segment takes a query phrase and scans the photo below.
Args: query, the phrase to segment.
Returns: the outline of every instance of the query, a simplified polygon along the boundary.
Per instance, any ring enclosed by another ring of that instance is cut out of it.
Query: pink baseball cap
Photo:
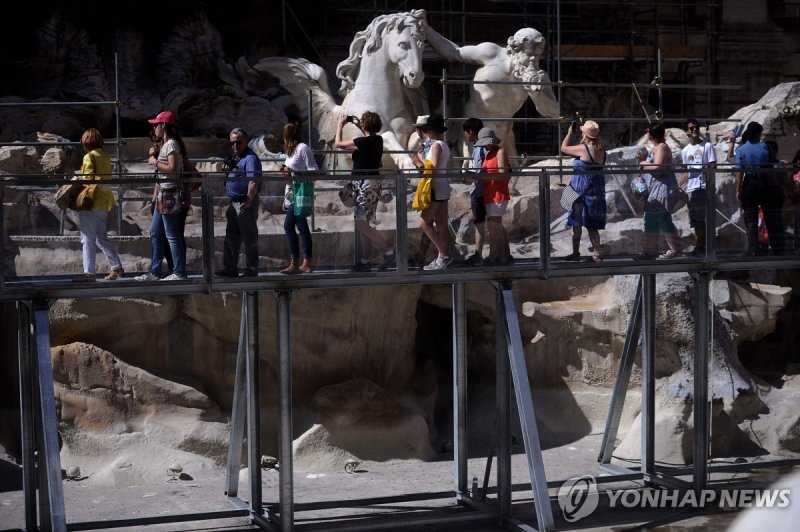
[[[165,123],[173,125],[177,125],[177,121],[175,115],[170,111],[162,111],[153,119],[149,119],[148,122],[152,124]]]

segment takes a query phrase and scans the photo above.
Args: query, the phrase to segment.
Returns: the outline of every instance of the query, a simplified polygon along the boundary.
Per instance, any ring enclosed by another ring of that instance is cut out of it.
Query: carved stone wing
[[[284,88],[290,92],[297,107],[306,111],[307,116],[311,116],[312,122],[322,139],[330,139],[335,135],[338,106],[332,97],[324,70],[319,66],[303,59],[276,57],[262,59],[254,65],[254,69],[261,72],[266,72],[276,77]],[[308,113],[308,93],[311,89],[312,113]]]

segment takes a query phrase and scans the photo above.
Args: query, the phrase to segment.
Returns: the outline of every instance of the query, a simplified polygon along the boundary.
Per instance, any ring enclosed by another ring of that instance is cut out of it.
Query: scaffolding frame
[[[259,528],[287,531],[296,528],[295,512],[311,510],[320,505],[295,505],[292,478],[292,409],[291,292],[304,287],[428,283],[451,284],[452,296],[454,460],[453,499],[463,511],[455,514],[396,518],[381,516],[360,522],[363,530],[386,524],[397,527],[499,521],[508,529],[529,530],[534,527],[515,517],[512,496],[515,489],[533,490],[536,530],[554,530],[556,526],[549,488],[558,487],[559,481],[547,481],[535,413],[512,288],[514,280],[553,276],[549,268],[549,254],[542,252],[540,269],[530,272],[489,271],[467,276],[444,274],[413,281],[405,277],[405,265],[400,266],[398,279],[329,279],[314,283],[299,281],[275,281],[269,286],[248,280],[217,284],[208,276],[205,286],[136,287],[127,291],[130,295],[153,294],[165,295],[241,289],[242,304],[225,494],[233,510],[176,516],[104,521],[106,527],[246,516]],[[663,485],[698,490],[707,488],[710,469],[705,460],[696,461],[691,469],[679,468],[666,472],[657,468],[654,461],[655,373],[655,288],[657,272],[693,271],[697,293],[695,349],[694,417],[696,427],[693,445],[695,456],[707,456],[709,446],[708,369],[710,335],[708,286],[716,271],[762,265],[766,261],[734,261],[728,264],[646,265],[625,269],[603,268],[609,274],[640,273],[641,278],[621,360],[598,461],[600,469],[612,474],[603,481],[636,480],[646,485]],[[48,317],[49,300],[81,291],[80,297],[113,295],[105,289],[38,288],[9,294],[0,275],[0,296],[17,302],[23,459],[26,528],[57,530],[88,528],[99,523],[66,523],[58,450],[57,418],[54,403]],[[486,505],[468,485],[467,450],[467,343],[465,282],[490,282],[496,291],[497,439],[497,503]],[[259,294],[267,290],[276,294],[277,318],[275,328],[279,349],[279,437],[280,484],[278,505],[265,505],[261,495],[258,362]],[[629,380],[638,337],[642,340],[642,467],[637,471],[612,465],[610,459]],[[516,397],[531,482],[521,487],[511,484],[511,391]],[[540,227],[548,228],[549,178],[545,169],[540,170]],[[245,432],[247,441],[248,499],[238,497],[238,471]],[[116,105],[117,157],[121,163],[119,98],[112,102],[94,102],[98,105]],[[598,268],[592,267],[560,272],[563,276],[598,275]],[[784,259],[767,263],[777,268],[794,268],[800,265],[797,259]],[[206,275],[211,273],[211,242],[204,250]],[[513,118],[517,121],[558,121],[560,137],[564,116],[553,119]],[[549,249],[549,231],[541,230],[540,248]],[[357,522],[342,520],[340,529],[359,530]],[[398,224],[398,247],[404,242],[407,228]],[[685,472],[693,476],[691,484],[676,478]],[[704,88],[709,91],[724,88],[708,83]],[[204,194],[204,207],[210,207],[210,199]],[[561,88],[569,85],[559,81],[559,106]],[[712,470],[733,470],[728,465]],[[780,461],[782,466],[799,461]],[[210,222],[204,215],[204,230]]]

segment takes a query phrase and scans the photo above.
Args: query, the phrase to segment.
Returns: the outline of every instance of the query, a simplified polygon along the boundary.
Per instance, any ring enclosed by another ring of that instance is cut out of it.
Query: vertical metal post
[[[37,526],[36,513],[36,487],[34,457],[35,428],[33,391],[32,356],[30,341],[31,323],[30,309],[27,304],[17,301],[17,312],[19,380],[19,394],[21,438],[22,477],[26,530],[36,530]]]
[[[10,240],[6,234],[6,230],[4,222],[4,196],[5,186],[0,182],[0,291],[4,290],[6,274],[6,250],[7,244]]]
[[[314,115],[313,100],[312,95],[312,91],[310,88],[307,92],[308,125],[307,137],[309,146],[311,144],[311,140],[313,132],[313,122],[312,118]],[[315,222],[315,213],[312,207],[311,218],[311,226],[310,228],[312,232],[316,229]],[[312,200],[312,206],[314,204]]]
[[[524,353],[515,302],[509,281],[501,283],[503,304],[503,323],[508,344],[508,355],[516,400],[534,499],[538,524],[541,531],[551,530],[555,528],[554,519],[550,503],[545,471],[530,383]]]
[[[504,311],[501,290],[497,290],[495,321],[496,325],[496,429],[497,463],[498,517],[502,521],[504,517],[511,515],[511,446],[510,423],[510,372],[506,336],[503,331],[504,317]]]
[[[464,283],[455,283],[452,285],[453,331],[453,431],[454,457],[454,481],[457,500],[466,493],[468,488],[467,447],[467,348],[466,289]]]
[[[258,292],[243,292],[243,304],[246,308],[247,369],[246,373],[247,385],[247,439],[250,488],[250,506],[252,514],[259,517],[263,514],[262,501],[260,457],[261,453],[260,438],[260,399],[259,368],[258,329]]]
[[[408,270],[408,233],[407,188],[407,174],[398,169],[395,175],[396,197],[395,201],[396,217],[396,240],[395,245],[396,263],[397,271],[402,275],[406,274]]]
[[[710,310],[709,287],[711,276],[711,272],[698,272],[695,277],[695,340],[693,414],[693,479],[695,491],[705,489],[708,479],[709,434],[710,422],[708,383],[708,370],[709,348],[713,340],[710,333]]]
[[[49,323],[49,307],[46,300],[33,300],[37,375],[36,382],[39,400],[40,440],[38,459],[39,465],[40,527],[57,532],[66,531],[66,518],[64,504],[60,456],[58,440],[57,420],[53,382],[53,372],[50,348]]]
[[[540,269],[545,269],[549,268],[550,260],[550,246],[549,215],[550,209],[549,192],[550,188],[549,183],[549,177],[545,170],[542,168],[539,179],[540,208],[539,217],[539,232],[540,254]]]
[[[119,95],[119,68],[118,53],[115,51],[114,58],[115,102],[116,142],[117,170],[117,178],[121,180],[122,174],[122,167],[121,136],[121,120],[120,111],[121,103]],[[118,197],[120,198],[117,207],[117,235],[122,236],[122,200],[124,197],[123,187],[119,187]]]
[[[279,474],[279,509],[281,530],[287,532],[292,530],[294,521],[293,508],[293,463],[292,446],[293,434],[292,411],[292,376],[290,303],[291,293],[287,290],[278,290],[277,313],[279,371],[279,461],[280,465]]]
[[[234,497],[238,494],[239,474],[242,455],[242,447],[245,423],[245,417],[247,413],[247,379],[246,375],[248,334],[247,329],[248,314],[246,293],[242,300],[238,348],[237,353],[235,374],[234,395],[232,405],[226,477],[226,496]],[[249,464],[249,467],[256,467],[256,464]]]
[[[205,282],[210,284],[213,280],[214,270],[215,272],[214,257],[215,239],[213,218],[214,214],[213,205],[213,188],[216,183],[206,174],[203,178],[203,183],[201,193],[201,201],[202,217],[201,217],[203,240],[202,238],[203,256],[203,277]],[[243,300],[243,313],[245,304]]]
[[[447,112],[448,108],[447,91],[447,72],[444,67],[442,70],[442,77],[440,81],[442,85],[442,103],[443,117],[447,118],[448,113]]]
[[[629,319],[625,342],[623,347],[606,424],[598,458],[598,462],[609,464],[613,452],[628,386],[630,381],[635,351],[641,335],[642,309],[642,279],[640,276],[633,305]]]
[[[714,259],[716,255],[716,216],[717,212],[716,203],[716,179],[717,173],[715,168],[707,166],[704,169],[706,185],[705,218],[705,231],[706,253],[706,259]]]
[[[642,389],[641,430],[641,470],[645,481],[649,481],[650,476],[654,474],[654,446],[655,388],[655,374],[654,370],[655,350],[655,309],[656,275],[651,273],[642,274],[643,286],[643,313],[641,385]]]

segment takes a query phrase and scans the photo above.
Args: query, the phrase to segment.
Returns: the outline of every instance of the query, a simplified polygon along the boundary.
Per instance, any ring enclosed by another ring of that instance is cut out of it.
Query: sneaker
[[[76,282],[95,282],[96,280],[96,276],[88,273],[84,273],[79,275],[71,281]]]
[[[187,280],[187,277],[176,274],[172,274],[168,276],[161,279],[159,280],[164,281],[172,281]]]
[[[466,265],[470,265],[481,266],[483,262],[483,256],[479,253],[476,252],[462,262]]]
[[[423,268],[423,269],[427,271],[434,271],[443,270],[447,268],[452,262],[452,257],[439,257]]]
[[[112,269],[110,273],[103,278],[108,281],[112,281],[120,279],[124,275],[125,271],[121,268],[115,268],[117,269]]]
[[[351,267],[350,270],[352,272],[369,272],[371,271],[371,267],[370,263],[363,263],[359,262]]]
[[[383,262],[377,267],[377,271],[386,271],[390,267],[395,265],[396,259],[396,253],[392,253],[391,255],[384,254],[383,258]]]
[[[159,278],[151,273],[146,273],[135,277],[134,279],[137,281],[155,281],[159,280]]]

